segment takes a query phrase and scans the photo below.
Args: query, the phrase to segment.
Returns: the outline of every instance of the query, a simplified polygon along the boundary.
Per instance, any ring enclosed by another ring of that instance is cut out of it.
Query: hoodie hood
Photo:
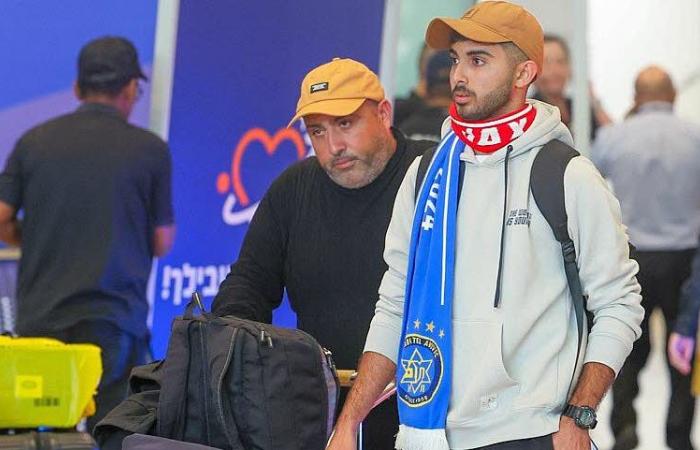
[[[469,146],[460,158],[468,163],[482,165],[498,165],[505,160],[508,146],[513,146],[508,158],[515,158],[543,145],[552,140],[559,140],[573,147],[573,139],[569,130],[561,121],[559,109],[553,106],[535,99],[527,99],[526,102],[533,105],[537,112],[535,119],[532,125],[526,132],[511,143],[479,161],[476,157],[473,150]],[[441,130],[441,138],[451,131],[450,118],[444,120]]]

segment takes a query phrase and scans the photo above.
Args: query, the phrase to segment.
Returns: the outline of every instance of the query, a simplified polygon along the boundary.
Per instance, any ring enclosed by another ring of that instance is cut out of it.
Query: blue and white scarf
[[[396,382],[399,407],[400,427],[395,446],[403,450],[449,450],[446,434],[446,421],[451,391],[452,359],[452,307],[454,284],[455,243],[459,177],[459,156],[466,146],[453,132],[449,132],[440,144],[428,169],[416,200],[413,222],[407,271],[402,336],[397,364],[397,377]]]

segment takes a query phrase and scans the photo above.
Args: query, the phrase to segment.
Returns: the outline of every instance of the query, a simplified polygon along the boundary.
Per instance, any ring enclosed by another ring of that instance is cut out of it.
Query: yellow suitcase
[[[0,406],[0,428],[32,428],[44,426],[48,427],[65,428],[74,427],[81,419],[94,413],[94,395],[102,373],[101,357],[99,347],[89,344],[66,344],[54,339],[42,338],[14,338],[0,335]]]

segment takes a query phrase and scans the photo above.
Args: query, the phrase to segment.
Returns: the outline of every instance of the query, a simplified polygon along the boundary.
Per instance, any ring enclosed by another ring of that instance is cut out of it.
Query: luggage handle
[[[198,291],[194,291],[191,298],[186,307],[183,317],[184,319],[193,320],[203,319],[206,321],[219,325],[226,325],[226,322],[219,317],[207,311],[201,299],[201,297]],[[196,317],[194,313],[195,308],[198,308],[201,314]]]
[[[194,311],[195,307],[199,308],[199,309],[202,314],[206,314],[207,312],[201,300],[201,297],[198,291],[194,291],[191,298],[186,307],[184,316],[183,317],[187,319],[191,319],[194,318]]]

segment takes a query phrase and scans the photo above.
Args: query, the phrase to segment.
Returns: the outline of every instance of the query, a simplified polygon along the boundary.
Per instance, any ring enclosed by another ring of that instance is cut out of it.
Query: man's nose
[[[462,64],[457,64],[452,67],[450,77],[451,87],[453,90],[458,86],[462,86],[466,87],[468,84],[468,78],[466,72],[463,68]]]
[[[341,132],[336,130],[328,129],[328,136],[329,148],[330,152],[334,157],[340,154],[346,149],[346,144]]]

